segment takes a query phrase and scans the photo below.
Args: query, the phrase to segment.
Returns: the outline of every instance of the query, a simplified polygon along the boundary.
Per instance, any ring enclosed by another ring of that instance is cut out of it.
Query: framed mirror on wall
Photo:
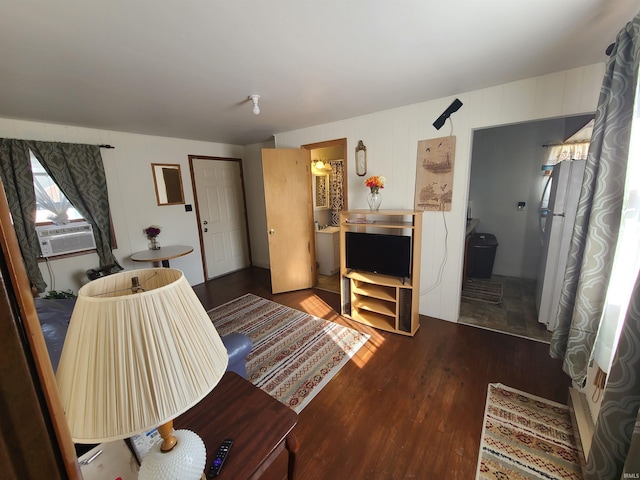
[[[314,182],[313,188],[314,194],[314,209],[328,209],[330,206],[330,196],[329,175],[327,174],[317,175],[313,174]]]
[[[151,165],[153,174],[156,196],[158,206],[185,204],[181,172],[181,166],[178,164],[164,164],[152,163]]]

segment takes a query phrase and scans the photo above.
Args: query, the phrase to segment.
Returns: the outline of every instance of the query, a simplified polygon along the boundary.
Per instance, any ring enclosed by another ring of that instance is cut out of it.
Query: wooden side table
[[[169,268],[169,260],[189,254],[193,251],[193,247],[184,245],[169,245],[156,250],[145,250],[132,254],[130,258],[132,261],[141,262],[152,262],[155,267],[161,267]]]
[[[286,448],[288,452],[288,480],[294,480],[296,453],[299,445],[293,433],[298,414],[235,373],[226,372],[220,382],[208,396],[191,409],[174,420],[174,428],[190,429],[198,434],[204,441],[207,452],[206,474],[217,450],[224,439],[231,438],[234,442],[217,479],[230,480],[258,479]]]

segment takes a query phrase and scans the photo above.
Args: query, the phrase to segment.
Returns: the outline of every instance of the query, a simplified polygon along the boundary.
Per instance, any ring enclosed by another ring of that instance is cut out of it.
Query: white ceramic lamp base
[[[161,452],[160,443],[156,444],[143,459],[138,478],[144,480],[178,479],[183,480],[200,480],[206,464],[206,449],[202,440],[197,434],[188,430],[176,430],[173,434],[178,441],[175,447],[169,452]]]

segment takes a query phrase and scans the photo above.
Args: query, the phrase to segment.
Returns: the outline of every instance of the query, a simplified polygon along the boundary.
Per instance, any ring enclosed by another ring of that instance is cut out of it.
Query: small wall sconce
[[[317,176],[329,176],[332,172],[332,168],[330,164],[322,160],[312,160],[311,165],[311,171],[312,175]]]
[[[367,169],[367,156],[366,147],[361,139],[355,149],[356,159],[356,174],[359,176],[365,176]]]
[[[327,163],[326,163],[322,160],[317,160],[313,162],[313,165],[316,170],[323,171],[331,171],[331,166]]]

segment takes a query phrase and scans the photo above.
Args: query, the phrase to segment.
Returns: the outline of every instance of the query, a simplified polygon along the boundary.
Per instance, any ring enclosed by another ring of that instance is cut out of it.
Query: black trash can
[[[475,233],[472,238],[471,261],[471,267],[468,276],[472,278],[491,278],[498,243],[494,235],[487,233]]]

